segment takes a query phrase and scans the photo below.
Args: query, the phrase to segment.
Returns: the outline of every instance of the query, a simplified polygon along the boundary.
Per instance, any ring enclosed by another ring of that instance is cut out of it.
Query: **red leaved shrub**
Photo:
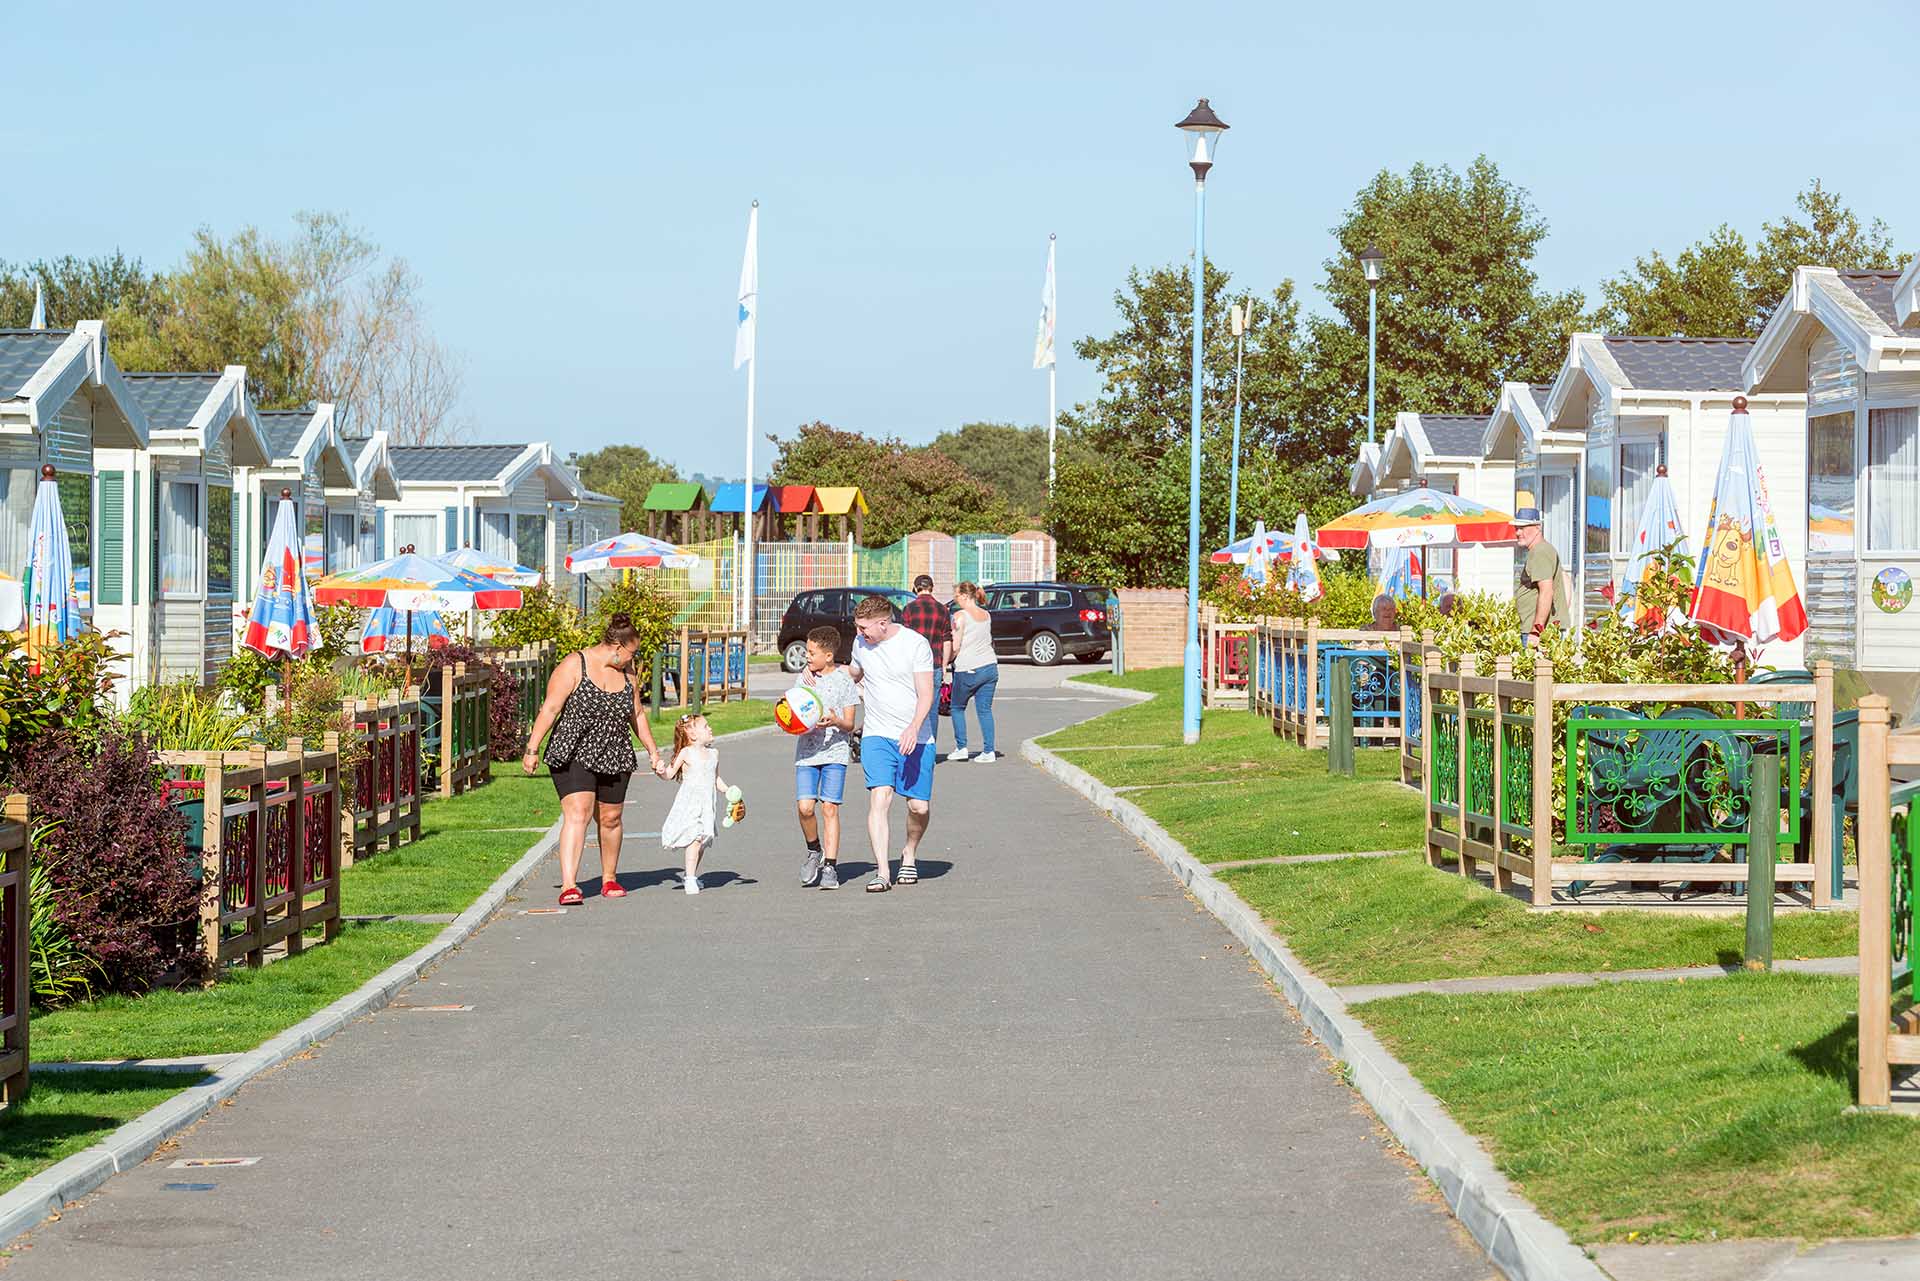
[[[64,735],[43,735],[34,741],[12,771],[10,786],[29,795],[36,818],[56,821],[38,852],[56,887],[56,913],[74,943],[101,966],[103,991],[143,992],[171,972],[193,978],[203,971],[195,949],[201,886],[189,873],[182,815],[163,801],[158,762],[145,738],[108,725],[91,742]]]

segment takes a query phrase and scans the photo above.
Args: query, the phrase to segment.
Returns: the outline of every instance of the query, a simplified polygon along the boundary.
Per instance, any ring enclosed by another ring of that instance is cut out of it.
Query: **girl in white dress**
[[[698,869],[705,848],[715,839],[716,797],[728,794],[728,786],[718,774],[718,753],[710,724],[703,715],[689,714],[675,723],[673,760],[663,777],[680,780],[680,788],[661,829],[664,848],[685,850],[684,889],[689,895],[700,892]],[[744,801],[730,797],[731,821],[744,818]]]

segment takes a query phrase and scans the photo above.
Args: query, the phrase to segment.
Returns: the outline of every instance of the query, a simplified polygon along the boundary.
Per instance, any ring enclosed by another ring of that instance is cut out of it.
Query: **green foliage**
[[[584,454],[575,455],[569,458],[587,488],[621,499],[622,508],[622,528],[629,531],[645,529],[646,519],[643,503],[654,483],[679,481],[682,477],[674,466],[653,456],[648,450],[635,445],[615,444]]]
[[[351,605],[322,606],[315,612],[320,644],[304,658],[293,663],[296,674],[303,668],[329,672],[357,661],[358,655],[351,638],[367,612]],[[244,646],[236,646],[233,657],[222,667],[217,683],[247,713],[257,713],[262,710],[265,688],[283,682],[283,660],[276,658],[270,659]]]
[[[129,259],[117,250],[111,254],[82,259],[71,255],[23,264],[0,263],[0,328],[25,328],[31,323],[36,279],[44,288],[48,325],[57,328],[70,328],[77,320],[102,318],[118,311],[125,315],[150,316],[158,305],[159,277],[148,271],[138,259]]]
[[[1285,586],[1285,567],[1276,568],[1265,586],[1255,591],[1244,579],[1241,565],[1209,567],[1202,598],[1220,609],[1223,621],[1235,622],[1266,618],[1309,618],[1328,628],[1364,628],[1372,622],[1372,603],[1378,593],[1375,585],[1364,572],[1328,565],[1321,566],[1322,595],[1310,603]]]
[[[865,520],[866,541],[869,546],[883,546],[924,528],[952,533],[1011,533],[1021,524],[1007,502],[945,453],[926,447],[912,447],[895,438],[873,438],[815,422],[802,426],[791,440],[775,440],[776,455],[769,477],[770,484],[859,485],[871,509]]]
[[[210,751],[236,750],[246,746],[252,737],[246,716],[224,704],[217,691],[206,690],[188,679],[172,684],[147,686],[134,692],[125,719],[130,726],[145,735],[157,750]]]
[[[974,422],[936,436],[929,447],[945,455],[992,489],[1023,523],[1036,523],[1045,511],[1047,496],[1047,434],[1044,426],[1022,426],[1006,423]]]
[[[572,605],[554,593],[548,585],[522,589],[522,606],[517,610],[499,611],[490,620],[493,643],[510,648],[552,641],[560,653],[572,652],[598,640],[597,631],[589,636],[587,620]]]
[[[24,753],[42,736],[55,733],[79,743],[92,743],[106,723],[107,698],[117,678],[110,668],[116,658],[105,636],[89,630],[70,641],[43,649],[37,661],[30,661],[22,650],[14,649],[0,655],[0,776],[8,775]]]
[[[640,657],[642,667],[650,663],[655,653],[666,645],[675,634],[674,620],[678,607],[676,600],[643,575],[635,574],[630,582],[616,582],[608,587],[597,602],[583,638],[583,643],[597,643],[605,625],[615,613],[628,613],[640,637]],[[640,670],[636,668],[636,679],[643,679]]]
[[[1837,193],[1827,191],[1817,179],[1794,199],[1799,212],[1765,224],[1753,245],[1726,223],[1669,260],[1656,251],[1636,260],[1632,270],[1602,283],[1602,320],[1610,332],[1657,335],[1756,336],[1788,290],[1794,267],[1804,265],[1840,269],[1896,269],[1902,264],[1885,223],[1876,218],[1864,226]]]
[[[98,962],[80,949],[65,926],[57,899],[62,892],[54,883],[50,870],[40,861],[39,850],[53,823],[35,824],[31,836],[34,853],[29,869],[29,959],[32,1003],[38,1008],[53,1008],[92,998],[96,981],[105,977]]]

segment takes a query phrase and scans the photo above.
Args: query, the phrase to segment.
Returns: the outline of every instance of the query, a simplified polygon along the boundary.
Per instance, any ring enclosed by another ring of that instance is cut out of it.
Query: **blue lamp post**
[[[1188,162],[1196,180],[1195,226],[1192,271],[1193,286],[1189,503],[1188,602],[1183,691],[1183,740],[1188,745],[1198,743],[1201,725],[1201,646],[1198,632],[1200,472],[1201,461],[1204,298],[1204,209],[1205,183],[1221,138],[1228,127],[1212,110],[1207,99],[1201,98],[1194,109],[1176,126],[1188,137]]]
[[[1374,244],[1370,243],[1360,255],[1359,259],[1368,288],[1369,305],[1368,320],[1368,367],[1367,440],[1369,444],[1375,443],[1375,407],[1376,299],[1377,285],[1382,275],[1384,256]]]

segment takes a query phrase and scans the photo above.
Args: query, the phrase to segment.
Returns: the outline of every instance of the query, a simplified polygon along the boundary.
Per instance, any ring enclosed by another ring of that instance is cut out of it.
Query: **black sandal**
[[[918,880],[917,865],[908,864],[899,869],[895,878],[895,883],[902,886],[917,884]]]

